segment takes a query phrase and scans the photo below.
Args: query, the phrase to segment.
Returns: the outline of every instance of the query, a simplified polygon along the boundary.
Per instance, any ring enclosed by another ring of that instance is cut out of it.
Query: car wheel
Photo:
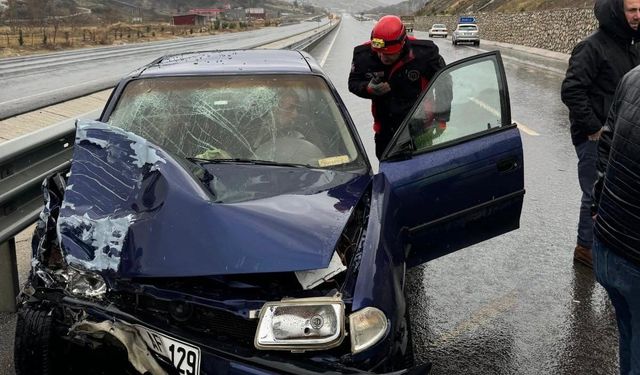
[[[478,41],[474,43],[476,47],[479,47],[480,46],[480,42]]]
[[[53,351],[52,336],[52,317],[50,311],[32,309],[27,307],[18,310],[15,336],[14,359],[15,369],[16,375],[38,374],[47,375],[53,373],[52,366]]]

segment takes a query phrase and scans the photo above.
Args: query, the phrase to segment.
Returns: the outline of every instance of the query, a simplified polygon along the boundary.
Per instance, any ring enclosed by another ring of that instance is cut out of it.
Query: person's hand
[[[600,137],[602,133],[603,129],[602,128],[595,133],[588,135],[588,139],[591,141],[595,141],[599,140]]]
[[[390,85],[386,82],[377,82],[377,80],[375,77],[368,83],[367,88],[367,92],[372,95],[380,96],[385,94],[389,92],[391,89]]]

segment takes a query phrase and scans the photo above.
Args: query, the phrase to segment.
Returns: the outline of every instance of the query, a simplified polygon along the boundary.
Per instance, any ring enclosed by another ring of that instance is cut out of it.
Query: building
[[[196,8],[188,11],[188,14],[195,14],[209,17],[210,19],[214,19],[219,17],[225,10],[224,9],[210,8]]]
[[[260,19],[264,20],[268,17],[266,17],[266,13],[264,8],[246,8],[245,11],[247,18],[251,20],[255,20]]]
[[[177,26],[184,25],[206,25],[208,22],[208,17],[206,16],[195,14],[186,14],[184,15],[176,15],[172,16],[172,24]]]

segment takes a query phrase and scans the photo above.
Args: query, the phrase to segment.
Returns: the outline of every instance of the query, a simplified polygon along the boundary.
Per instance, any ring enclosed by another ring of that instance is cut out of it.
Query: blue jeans
[[[597,177],[596,161],[597,159],[597,141],[590,141],[588,140],[574,147],[578,158],[578,176],[580,187],[582,191],[581,205],[578,226],[577,244],[588,248],[592,248],[593,236],[593,220],[591,215],[592,189]]]
[[[593,244],[593,267],[596,279],[606,290],[616,311],[616,316],[619,332],[619,342],[620,374],[627,375],[640,375],[640,267],[616,254],[596,237]]]

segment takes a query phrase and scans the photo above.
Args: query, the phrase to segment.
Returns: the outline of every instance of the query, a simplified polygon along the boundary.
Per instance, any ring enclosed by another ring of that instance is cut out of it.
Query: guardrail
[[[15,298],[19,289],[14,236],[36,221],[42,209],[43,201],[41,185],[46,176],[68,170],[70,166],[75,138],[75,119],[70,119],[63,122],[0,144],[0,311],[15,311]],[[308,51],[336,28],[337,24],[317,33],[312,36],[285,46],[284,48]],[[97,110],[95,116],[100,115]]]

